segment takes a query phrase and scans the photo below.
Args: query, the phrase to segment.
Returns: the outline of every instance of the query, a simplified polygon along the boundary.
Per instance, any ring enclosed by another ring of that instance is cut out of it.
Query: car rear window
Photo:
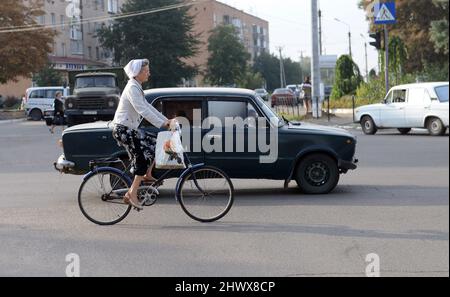
[[[449,102],[449,85],[445,86],[436,87],[435,90],[436,93],[440,102]]]

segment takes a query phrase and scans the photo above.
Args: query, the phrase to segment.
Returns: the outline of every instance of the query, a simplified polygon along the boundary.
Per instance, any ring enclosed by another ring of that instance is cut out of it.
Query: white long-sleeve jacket
[[[136,130],[140,124],[143,117],[154,126],[160,128],[167,120],[167,118],[159,112],[159,111],[146,101],[141,84],[134,79],[130,79],[124,89],[114,118],[113,123],[122,125],[132,129]]]

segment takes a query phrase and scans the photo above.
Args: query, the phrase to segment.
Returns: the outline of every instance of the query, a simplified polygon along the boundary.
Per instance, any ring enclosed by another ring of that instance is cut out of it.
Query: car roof
[[[231,96],[248,97],[252,97],[256,95],[255,91],[246,89],[234,88],[216,88],[212,87],[208,88],[185,88],[181,87],[179,88],[165,88],[153,89],[145,90],[144,93],[147,98],[154,99],[163,96],[192,96],[198,96],[202,97],[209,96]]]
[[[64,87],[62,86],[58,87],[31,87],[26,90],[26,91],[43,90],[53,90],[64,89]],[[67,86],[66,88],[68,88]]]
[[[112,76],[116,77],[118,76],[114,73],[102,72],[89,72],[87,73],[81,73],[75,76],[76,78],[80,77],[93,76]]]
[[[392,88],[393,89],[405,89],[414,87],[418,87],[433,88],[438,86],[442,86],[449,85],[449,82],[427,82],[425,83],[416,83],[399,85]]]

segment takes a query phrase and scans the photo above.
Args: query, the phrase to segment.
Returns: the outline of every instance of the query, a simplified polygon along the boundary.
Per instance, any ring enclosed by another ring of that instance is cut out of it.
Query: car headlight
[[[109,98],[108,100],[108,104],[107,102],[109,108],[114,108],[116,106],[117,102],[118,101],[114,98]]]
[[[66,107],[69,109],[71,109],[75,107],[74,100],[72,99],[67,99],[65,103]]]

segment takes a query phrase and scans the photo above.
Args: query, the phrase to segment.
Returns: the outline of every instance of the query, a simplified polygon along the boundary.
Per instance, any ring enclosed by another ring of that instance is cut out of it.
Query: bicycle
[[[84,216],[93,223],[100,225],[113,225],[119,223],[130,213],[132,206],[123,202],[124,196],[132,184],[132,180],[126,173],[130,166],[126,167],[122,160],[115,158],[107,158],[89,161],[90,172],[85,175],[78,191],[78,204]],[[175,199],[180,204],[182,209],[190,218],[204,223],[217,221],[226,215],[232,207],[234,200],[234,187],[228,175],[219,168],[206,165],[202,163],[193,165],[186,153],[183,153],[186,167],[178,178],[175,191]],[[142,184],[138,192],[138,196],[141,206],[150,206],[155,204],[159,193],[158,188],[162,185],[165,178],[175,171],[169,168],[154,182],[148,185]],[[103,164],[121,164],[125,171],[110,166],[98,167]]]

